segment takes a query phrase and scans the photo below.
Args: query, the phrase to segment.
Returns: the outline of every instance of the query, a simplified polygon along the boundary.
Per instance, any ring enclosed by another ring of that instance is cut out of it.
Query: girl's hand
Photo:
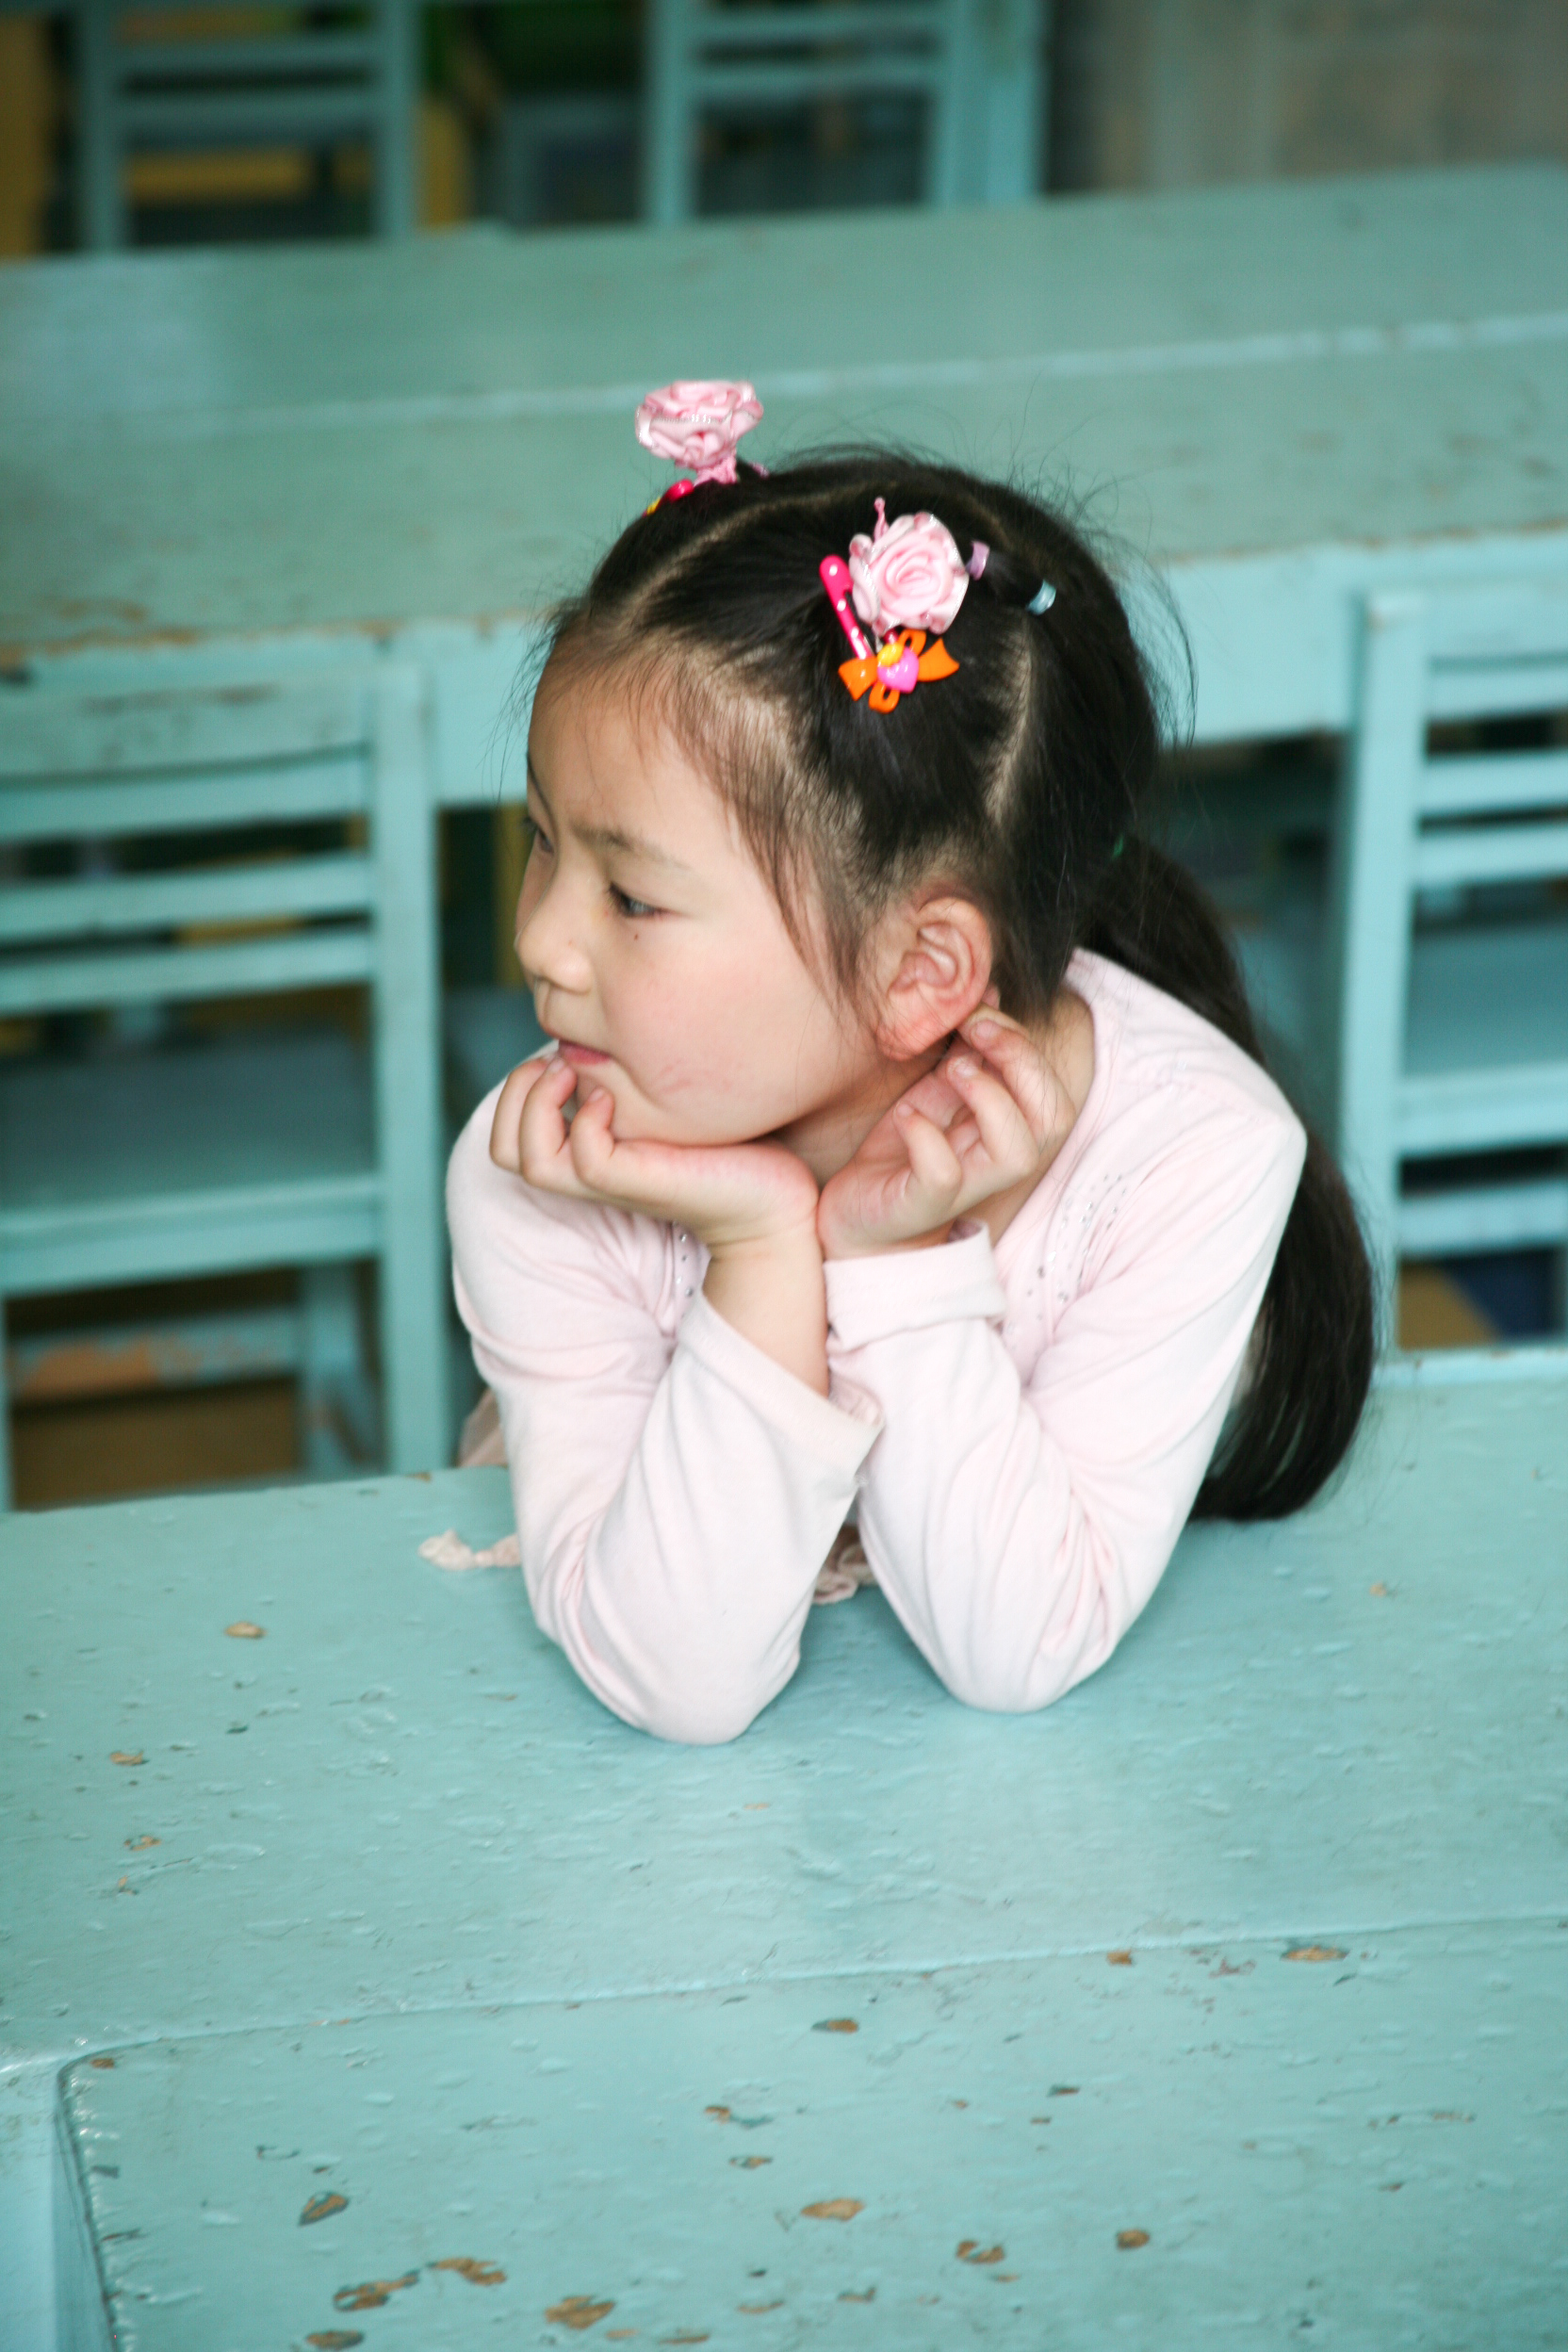
[[[754,1143],[711,1147],[643,1140],[617,1141],[612,1135],[613,1097],[553,1054],[523,1064],[510,1073],[497,1103],[490,1147],[493,1161],[540,1189],[640,1213],[681,1226],[715,1253],[813,1229],[818,1195],[816,1181],[803,1161],[781,1145]],[[580,1104],[568,1126],[564,1108],[576,1089]]]
[[[816,1221],[825,1258],[877,1253],[945,1234],[951,1223],[991,1197],[1044,1171],[1072,1125],[1076,1111],[1054,1070],[1025,1030],[988,1003],[960,1025],[955,1050],[906,1091],[867,1135],[855,1156],[823,1189]]]

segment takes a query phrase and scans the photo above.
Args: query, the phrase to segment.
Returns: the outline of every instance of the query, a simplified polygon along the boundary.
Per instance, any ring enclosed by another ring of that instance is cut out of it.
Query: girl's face
[[[823,1182],[850,1157],[868,1126],[913,1075],[907,1065],[890,1065],[861,1026],[828,1000],[791,940],[778,906],[713,788],[662,728],[634,727],[625,695],[590,682],[554,687],[547,672],[535,700],[529,743],[528,817],[535,830],[517,910],[516,949],[541,1023],[582,1071],[579,1099],[595,1085],[613,1096],[615,1136],[710,1145],[775,1136],[795,1150]]]

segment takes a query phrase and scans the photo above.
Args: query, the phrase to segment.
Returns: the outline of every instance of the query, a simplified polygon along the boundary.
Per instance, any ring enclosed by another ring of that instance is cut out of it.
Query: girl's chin
[[[622,1085],[599,1086],[589,1072],[583,1071],[575,1093],[579,1106],[599,1093],[610,1093],[615,1104],[611,1122],[611,1134],[616,1143],[655,1142],[688,1148],[727,1148],[745,1143],[770,1140],[770,1133],[749,1130],[736,1134],[717,1113],[710,1122],[698,1118],[679,1117],[638,1098],[629,1099]]]

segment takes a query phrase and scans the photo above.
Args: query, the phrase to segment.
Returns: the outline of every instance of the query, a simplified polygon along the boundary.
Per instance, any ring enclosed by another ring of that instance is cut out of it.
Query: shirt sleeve
[[[1006,1302],[986,1228],[969,1223],[941,1250],[827,1264],[830,1363],[871,1393],[885,1419],[858,1496],[858,1526],[870,1566],[909,1635],[951,1691],[974,1706],[1017,1712],[1044,1707],[1101,1665],[1150,1599],[1193,1504],[1234,1389],[1301,1169],[1305,1135],[1282,1100],[1279,1117],[1232,1108],[1209,1113],[1160,1145],[1131,1184],[1108,1186],[1082,1280],[1027,1380],[1019,1371],[1003,1335]]]
[[[793,1674],[816,1576],[853,1499],[859,1467],[880,1427],[874,1404],[851,1386],[825,1399],[735,1331],[698,1292],[672,1339],[648,1297],[646,1219],[539,1193],[489,1160],[493,1096],[481,1104],[453,1151],[447,1186],[456,1296],[480,1373],[496,1392],[505,1438],[525,1580],[536,1620],[599,1699],[629,1723],[671,1740],[711,1743],[736,1737]]]

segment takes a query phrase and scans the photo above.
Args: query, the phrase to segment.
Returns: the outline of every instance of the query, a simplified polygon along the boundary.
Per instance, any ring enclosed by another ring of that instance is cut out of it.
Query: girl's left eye
[[[656,915],[658,909],[641,901],[630,897],[615,886],[610,885],[611,897],[620,912],[629,919],[640,919]]]

